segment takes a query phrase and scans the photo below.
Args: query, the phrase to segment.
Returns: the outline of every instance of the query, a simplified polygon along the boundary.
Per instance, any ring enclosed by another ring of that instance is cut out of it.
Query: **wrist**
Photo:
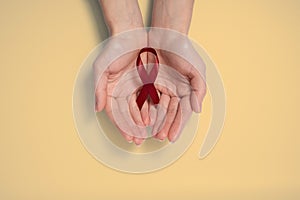
[[[188,36],[185,34],[176,30],[172,29],[161,28],[155,27],[151,27],[148,32],[148,46],[158,49],[166,50],[172,48],[170,49],[186,48],[188,44]]]
[[[184,21],[182,22],[177,21],[171,18],[169,19],[162,20],[156,23],[155,20],[152,24],[151,27],[158,28],[166,29],[170,29],[181,33],[187,35],[189,30],[189,22],[188,25],[184,25],[185,23]]]
[[[143,22],[142,16],[140,10],[137,0],[99,0],[101,4],[102,9],[105,20],[111,35],[115,35],[122,32],[144,27]]]
[[[160,28],[171,29],[179,32],[184,34],[188,34],[189,29],[192,15],[193,7],[193,0],[184,0],[186,1],[178,0],[155,0],[154,2],[152,16],[152,22],[151,26],[154,27]]]
[[[141,24],[137,22],[129,22],[129,21],[125,23],[112,23],[114,24],[107,26],[109,27],[110,35],[113,36],[114,36],[120,33],[136,29],[141,29],[145,27]]]

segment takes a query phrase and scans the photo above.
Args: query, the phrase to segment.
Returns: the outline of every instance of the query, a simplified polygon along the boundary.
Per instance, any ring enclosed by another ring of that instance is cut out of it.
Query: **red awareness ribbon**
[[[159,61],[158,58],[156,50],[150,47],[146,47],[142,49],[141,49],[137,58],[136,62],[137,70],[142,81],[144,85],[143,86],[136,100],[136,102],[140,110],[141,110],[142,107],[144,103],[148,98],[149,96],[154,104],[158,104],[159,102],[159,98],[158,94],[154,85],[154,82],[157,76],[158,72]],[[155,62],[153,67],[148,75],[141,58],[140,55],[145,52],[149,52],[155,55]]]

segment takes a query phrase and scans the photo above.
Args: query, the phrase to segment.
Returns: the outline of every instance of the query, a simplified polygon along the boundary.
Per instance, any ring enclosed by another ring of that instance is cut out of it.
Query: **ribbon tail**
[[[155,89],[154,84],[150,84],[152,85],[149,85],[148,90],[148,94],[149,92],[150,98],[151,98],[153,103],[156,104],[160,103],[159,102],[159,97],[157,93],[156,88]]]
[[[140,110],[141,110],[142,107],[144,103],[147,99],[148,97],[148,93],[147,88],[143,87],[142,88],[136,100],[136,102]]]

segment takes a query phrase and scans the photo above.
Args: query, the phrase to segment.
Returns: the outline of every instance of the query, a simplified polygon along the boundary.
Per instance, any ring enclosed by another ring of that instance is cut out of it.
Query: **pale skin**
[[[156,86],[161,95],[159,104],[164,107],[167,111],[164,125],[158,133],[154,133],[156,138],[162,140],[166,138],[172,142],[177,140],[184,125],[191,115],[192,111],[200,112],[201,108],[201,104],[205,95],[206,89],[205,83],[198,72],[185,60],[169,52],[156,49],[161,63],[173,68],[184,76],[189,82],[194,95],[197,99],[198,104],[196,106],[190,103],[191,96],[186,96],[178,97],[168,91],[168,89],[158,85]],[[193,4],[193,0],[155,0],[153,5],[152,22],[151,26],[155,27],[171,29],[179,32],[183,34],[188,34],[192,14]],[[144,27],[141,14],[137,0],[100,0],[106,22],[112,36],[125,31]],[[110,99],[114,87],[119,79],[125,72],[133,67],[138,52],[133,52],[121,57],[111,64],[104,73],[96,87],[96,111],[106,110],[107,114],[114,123],[114,119],[111,114]],[[131,100],[128,105],[134,121],[137,125],[142,125],[146,126],[154,123],[154,125],[161,122],[157,121],[151,122],[150,111],[152,106],[151,102],[146,102],[141,111],[139,111],[134,100]],[[120,130],[121,133],[128,142],[132,141],[137,145],[143,144],[144,139],[132,136]],[[146,40],[160,39],[162,38],[152,38],[158,36],[150,32],[145,34]],[[153,57],[145,55],[142,58],[144,63],[151,63]],[[130,99],[135,99],[137,93],[134,93]],[[135,42],[134,38],[127,39]]]
[[[182,100],[181,101],[177,98],[169,94],[165,88],[159,88],[162,94],[162,104],[168,105],[165,125],[159,133],[155,137],[161,140],[168,138],[172,143],[178,138],[181,130],[191,114],[192,110],[196,112],[200,112],[201,106],[200,102],[202,102],[206,92],[206,86],[204,81],[194,68],[185,60],[169,52],[158,50],[158,54],[160,58],[161,63],[172,67],[182,74],[190,81],[191,87],[196,93],[199,103],[198,108],[192,108]],[[154,2],[152,16],[152,22],[151,26],[154,27],[171,29],[187,35],[189,29],[192,15],[194,0],[188,0],[184,1],[180,0],[155,0]],[[149,36],[151,41],[153,33],[152,35],[150,31]],[[185,112],[181,112],[182,108]],[[155,39],[159,38],[152,38]]]
[[[143,21],[137,0],[100,0],[105,19],[110,32],[111,36],[114,36],[125,31],[144,27]],[[133,52],[121,57],[111,64],[102,76],[96,87],[95,96],[96,94],[96,103],[95,110],[99,112],[105,108],[106,112],[113,123],[116,124],[112,115],[111,110],[111,95],[113,91],[114,87],[122,75],[127,71],[131,69],[136,58],[138,52]],[[141,116],[136,118],[138,119],[137,124],[141,125],[141,124],[145,125],[149,124],[150,118],[149,119],[147,104],[145,104],[140,112],[135,105],[131,104],[131,109],[135,116]],[[119,129],[120,132],[128,142],[133,142],[137,145],[143,144],[144,138],[138,138],[124,132],[123,130]],[[136,42],[134,38],[126,38],[132,42]],[[145,40],[147,40],[147,34],[145,31]],[[114,45],[108,45],[108,49],[109,48]]]

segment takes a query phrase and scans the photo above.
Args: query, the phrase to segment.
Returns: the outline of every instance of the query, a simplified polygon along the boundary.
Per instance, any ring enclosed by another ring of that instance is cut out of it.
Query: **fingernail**
[[[162,137],[157,137],[157,139],[161,142],[163,142],[164,141],[166,137],[164,136],[160,136]]]
[[[140,147],[143,143],[144,142],[138,143],[135,142],[136,146],[136,147]]]
[[[139,138],[134,138],[133,140],[136,146],[138,147],[142,146],[140,145],[145,141],[143,139]]]
[[[128,135],[125,135],[125,138],[128,143],[132,143],[133,142],[133,138]]]
[[[173,137],[175,138],[172,138],[170,142],[173,143],[175,143],[179,137],[180,134],[177,134]]]
[[[142,144],[143,143],[139,144],[135,144],[137,145],[135,146],[139,148]]]
[[[156,140],[160,142],[163,142],[165,140],[157,137],[155,137],[155,138]]]

